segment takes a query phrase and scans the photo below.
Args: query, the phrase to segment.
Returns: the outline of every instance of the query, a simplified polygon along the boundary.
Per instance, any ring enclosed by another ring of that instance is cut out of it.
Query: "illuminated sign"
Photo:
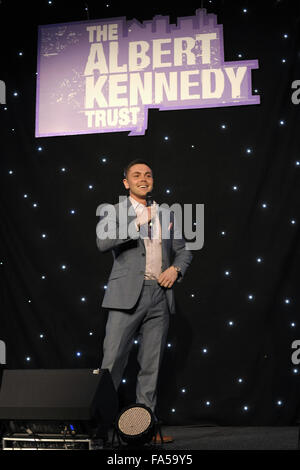
[[[251,71],[258,68],[258,60],[224,61],[223,26],[219,25],[215,14],[207,14],[205,9],[197,9],[195,16],[178,18],[177,24],[170,24],[168,16],[155,16],[152,20],[141,23],[136,20],[128,21],[124,17],[62,24],[39,26],[36,118],[36,137],[129,131],[131,135],[143,135],[147,129],[148,109],[171,110],[260,104],[260,97],[252,94]]]

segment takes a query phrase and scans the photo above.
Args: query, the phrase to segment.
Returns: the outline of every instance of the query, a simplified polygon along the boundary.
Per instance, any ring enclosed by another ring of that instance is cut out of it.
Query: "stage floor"
[[[299,427],[295,426],[285,427],[281,426],[275,427],[265,427],[253,426],[249,427],[211,426],[162,426],[162,431],[163,435],[171,435],[175,441],[158,447],[171,450],[179,449],[184,450],[298,450],[298,441]]]

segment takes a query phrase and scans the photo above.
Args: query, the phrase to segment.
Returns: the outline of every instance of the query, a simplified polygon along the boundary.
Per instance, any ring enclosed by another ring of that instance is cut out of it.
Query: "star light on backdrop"
[[[107,156],[95,156],[102,167],[103,175],[103,179],[110,179],[110,167],[114,162],[114,154]],[[240,141],[240,155],[246,155],[250,158],[255,159],[257,143],[245,142]],[[231,188],[232,192],[237,193],[237,199],[241,193],[245,183],[242,179],[238,182],[235,174],[234,182],[224,179],[223,183],[224,187]],[[273,260],[266,261],[268,258],[264,256],[264,252],[257,255],[252,253],[253,264],[263,266],[268,270]],[[33,200],[31,195],[19,187],[20,197],[28,201],[32,208],[43,210],[38,201],[39,198],[37,194],[37,200]],[[277,210],[276,204],[272,203],[271,194],[269,200],[260,201],[257,197],[257,205],[264,210],[264,214]],[[222,226],[217,228],[216,232],[220,241],[233,238],[235,234],[230,232]],[[223,271],[226,284],[226,289],[230,290],[230,286],[233,276],[238,275],[231,266]],[[82,176],[82,183],[87,193],[95,189],[95,185],[90,181],[94,175],[91,174],[87,176]],[[234,123],[228,121],[220,123],[217,131],[225,135],[229,130],[234,132]],[[176,200],[176,186],[170,181],[165,181],[167,187],[161,189],[162,193],[166,195],[172,194]],[[245,296],[244,301],[250,303],[256,303],[256,298],[260,298],[260,292],[252,292],[249,285],[249,291]],[[61,253],[61,260],[57,267],[57,276],[59,272],[72,272],[72,266],[67,265],[63,260],[63,253]],[[42,232],[40,236],[43,242],[47,243],[51,237],[55,238],[55,227],[53,226],[46,232]],[[32,148],[32,154],[35,150],[40,154],[46,155],[47,150],[47,141],[41,145],[37,145],[37,139]],[[199,360],[210,355],[214,346],[206,345],[200,347],[201,356]],[[243,320],[235,321],[231,318],[223,325],[228,329],[236,329]],[[14,167],[12,163],[7,170],[7,175],[12,178],[17,174],[19,170],[16,162]],[[81,212],[74,203],[71,209],[66,210],[67,215],[80,217]],[[188,284],[186,284],[186,291],[183,295],[183,303],[184,301],[184,294],[186,299],[191,298],[195,303],[197,295],[190,291]],[[251,407],[248,403],[242,404],[236,404],[242,412],[248,412],[255,407],[255,403],[251,404]],[[188,383],[186,386],[179,385],[178,391],[181,395],[188,396],[191,389]],[[66,178],[74,170],[70,167],[63,166],[59,168],[59,174],[64,174]],[[50,277],[47,271],[47,266],[44,266],[43,274],[40,272],[40,277],[43,281],[47,281],[53,277],[53,272]],[[20,105],[23,95],[23,90],[15,90],[12,94],[13,98],[17,98]],[[287,218],[282,224],[296,226],[298,221],[295,217]],[[163,135],[161,141],[169,144],[174,141],[176,136],[167,135]],[[294,301],[289,297],[285,297],[281,299],[281,303],[285,306],[291,307]],[[245,384],[247,377],[239,377],[232,380],[235,385]],[[24,353],[24,363],[28,364],[32,362],[33,353]],[[278,120],[278,128],[284,128],[288,127],[288,122],[286,118]],[[284,407],[286,402],[283,397],[274,402],[275,406],[280,407]],[[27,55],[27,50],[17,51],[17,56],[24,60]],[[209,398],[203,401],[205,407],[213,407],[214,401]],[[82,360],[85,354],[79,349],[74,354],[78,360]],[[280,35],[287,45],[290,38],[290,34],[286,32]],[[80,304],[87,304],[89,294],[79,297]],[[7,259],[2,259],[0,265],[3,270],[9,262],[9,256]],[[46,331],[42,333],[38,333],[40,340],[45,340],[48,336]],[[240,14],[244,16],[249,13],[248,8],[242,8]],[[298,324],[294,321],[289,321],[290,328],[295,329]],[[95,333],[85,326],[82,327],[87,328],[86,335],[91,337]],[[197,148],[194,143],[186,142],[186,146],[193,149]],[[280,57],[280,61],[282,65],[287,65],[288,59]],[[7,118],[7,132],[9,129],[16,134],[15,127],[11,128]],[[299,370],[295,367],[290,371],[294,375],[299,375]],[[171,405],[169,411],[174,414],[180,405],[176,408]],[[170,351],[173,347],[171,342],[167,342],[166,349]],[[295,169],[300,168],[300,160],[294,162]],[[0,111],[9,111],[10,106],[1,107]],[[55,9],[55,4],[51,1],[48,1],[48,5]],[[127,384],[127,379],[125,377],[121,380],[123,385]],[[35,301],[24,299],[27,303],[31,304]],[[107,288],[107,284],[102,284],[103,291]],[[70,220],[66,218],[63,224],[68,224]],[[238,52],[237,57],[242,58],[243,54]],[[134,339],[133,344],[138,345],[139,341]],[[66,180],[65,187],[68,192],[68,183]],[[258,94],[258,89],[254,88],[253,92]],[[14,121],[12,113],[9,121]],[[261,89],[259,94],[263,97],[264,95]],[[36,247],[37,250],[42,250],[42,247]],[[93,296],[95,292],[91,291],[90,295]],[[86,193],[86,200],[90,203]],[[250,56],[245,52],[246,57]],[[107,9],[110,4],[106,4]],[[212,4],[211,0],[207,3]],[[95,201],[98,199],[95,195]],[[243,287],[247,290],[247,286]],[[86,346],[88,349],[88,342]],[[59,252],[59,246],[57,248]]]

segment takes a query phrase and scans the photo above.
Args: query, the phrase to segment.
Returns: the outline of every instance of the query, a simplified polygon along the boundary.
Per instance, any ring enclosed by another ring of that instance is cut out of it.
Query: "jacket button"
[[[142,256],[145,256],[145,253],[142,253]]]

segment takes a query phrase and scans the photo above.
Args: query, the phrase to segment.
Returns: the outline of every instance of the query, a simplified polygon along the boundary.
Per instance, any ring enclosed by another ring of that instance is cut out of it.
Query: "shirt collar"
[[[134,208],[135,209],[141,207],[139,206],[144,207],[146,207],[141,203],[140,203],[132,197],[130,195],[129,198]]]

